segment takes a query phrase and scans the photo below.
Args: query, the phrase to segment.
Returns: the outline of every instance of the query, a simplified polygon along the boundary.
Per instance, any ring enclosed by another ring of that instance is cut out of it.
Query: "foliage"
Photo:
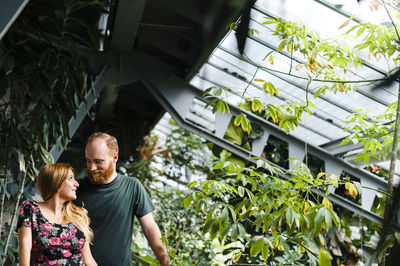
[[[224,248],[217,241],[213,241],[205,236],[200,229],[203,224],[202,219],[197,219],[194,211],[184,208],[185,191],[160,183],[157,176],[164,176],[171,180],[179,181],[183,180],[188,181],[196,175],[207,175],[211,169],[210,153],[207,148],[205,141],[188,131],[177,126],[175,121],[169,120],[172,129],[165,143],[159,145],[157,136],[150,137],[145,146],[139,147],[143,155],[141,161],[125,164],[128,174],[141,178],[143,183],[152,196],[156,209],[155,219],[161,230],[163,239],[167,246],[173,265],[220,265],[218,260],[223,254]],[[156,266],[157,262],[151,250],[134,242],[131,249],[133,253],[139,256],[145,261]],[[138,235],[141,231],[135,231],[133,235]],[[140,228],[137,220],[135,228]]]
[[[102,11],[102,3],[98,1],[54,1],[42,0],[29,3],[0,43],[0,144],[3,148],[0,153],[0,173],[2,177],[0,217],[0,231],[4,230],[5,241],[1,243],[3,259],[9,258],[11,262],[15,263],[15,241],[12,234],[19,202],[24,192],[24,188],[29,179],[33,180],[37,173],[37,169],[42,163],[53,160],[47,151],[55,145],[66,145],[70,137],[68,123],[92,87],[92,75],[86,61],[78,51],[82,45],[95,48],[100,36],[99,31],[78,17],[89,6]],[[84,33],[89,39],[81,37],[77,32]],[[11,221],[5,221],[5,216],[11,216]]]
[[[397,103],[393,103],[386,108],[384,114],[373,116],[369,115],[365,110],[357,110],[352,115],[348,116],[348,119],[345,123],[349,124],[349,127],[345,130],[353,132],[342,141],[342,144],[350,143],[359,145],[363,147],[363,151],[357,156],[355,160],[358,161],[362,160],[366,163],[370,162],[371,156],[379,160],[387,158],[391,149],[393,141],[394,121]]]
[[[327,250],[326,234],[334,227],[341,227],[340,217],[333,211],[332,204],[324,194],[327,190],[328,185],[337,185],[344,183],[354,197],[359,193],[354,184],[331,175],[326,176],[321,172],[315,179],[303,163],[297,162],[297,167],[293,170],[286,173],[291,175],[289,180],[282,179],[283,172],[265,162],[262,162],[266,170],[251,166],[243,168],[229,162],[220,162],[213,167],[216,172],[223,171],[224,177],[214,180],[196,181],[190,184],[188,188],[196,188],[195,192],[189,193],[185,200],[185,205],[206,217],[204,223],[203,233],[208,233],[211,238],[216,238],[227,243],[238,242],[242,244],[235,247],[235,255],[230,258],[229,262],[254,263],[265,263],[272,265],[283,263],[317,265],[320,251]]]
[[[169,152],[169,156],[164,158],[164,163],[166,166],[164,173],[169,179],[178,180],[183,176],[185,181],[191,181],[192,176],[201,175],[208,175],[212,169],[212,163],[213,159],[209,150],[206,145],[205,140],[178,126],[174,120],[171,118],[169,122],[172,127],[171,133],[167,137],[165,145]]]
[[[152,154],[145,165],[151,167],[143,172],[150,172],[154,178],[158,175],[163,175],[180,182],[185,172],[179,171],[189,161],[197,170],[192,178],[199,179],[188,186],[189,190],[180,191],[166,185],[158,186],[156,182],[152,184],[146,182],[156,205],[157,212],[156,219],[163,233],[163,238],[168,246],[168,250],[176,265],[210,265],[210,258],[220,257],[225,259],[217,265],[235,262],[256,264],[266,262],[271,265],[284,263],[316,265],[319,261],[320,250],[328,250],[331,243],[328,233],[337,228],[346,228],[334,210],[331,202],[324,195],[327,191],[327,186],[332,185],[336,187],[342,185],[349,189],[349,193],[356,197],[360,191],[346,179],[340,179],[331,175],[320,173],[315,178],[305,165],[299,161],[295,170],[287,172],[290,180],[282,179],[283,172],[260,160],[261,169],[254,166],[240,167],[233,163],[212,156],[203,140],[183,129],[176,126],[175,122],[171,121],[172,131],[167,138],[168,152]],[[132,251],[149,262],[156,263],[151,251],[141,246],[133,246]],[[143,168],[129,168],[140,177]],[[209,156],[209,160],[203,160],[202,154]],[[157,165],[161,157],[162,165]]]
[[[288,133],[300,124],[303,110],[310,112],[309,106],[313,106],[306,96],[306,103],[295,102],[286,102],[279,106],[262,102],[257,98],[247,94],[247,87],[251,84],[261,83],[261,88],[272,97],[279,97],[279,89],[271,81],[255,78],[259,68],[269,71],[307,81],[306,89],[307,97],[310,92],[315,98],[329,91],[336,93],[347,93],[355,90],[358,84],[375,83],[377,88],[382,84],[381,80],[385,79],[397,81],[398,74],[399,48],[400,37],[397,26],[392,14],[399,14],[396,1],[384,2],[372,1],[370,9],[378,9],[380,5],[385,8],[391,23],[385,23],[381,25],[374,25],[370,23],[358,23],[352,27],[344,34],[343,39],[324,39],[317,34],[309,30],[301,22],[286,21],[280,18],[266,17],[264,23],[281,41],[276,50],[268,53],[263,60],[267,59],[271,67],[256,64],[247,57],[243,58],[258,67],[244,92],[234,92],[242,97],[238,112],[234,112],[235,120],[234,125],[241,128],[245,133],[250,134],[252,129],[249,117],[254,113],[276,124]],[[356,162],[362,160],[366,163],[373,157],[379,160],[387,159],[390,152],[397,149],[398,143],[393,144],[394,132],[398,130],[395,125],[397,102],[388,106],[383,114],[371,116],[362,110],[355,110],[346,122],[349,126],[347,130],[349,134],[342,144],[351,143],[360,145],[363,150],[356,158]],[[382,59],[387,61],[387,77],[371,79],[360,79],[355,69],[363,64],[362,59],[354,52],[361,52],[367,50],[369,58],[373,57],[378,61]],[[219,110],[222,114],[229,105],[222,96],[222,92],[233,92],[229,87],[213,87],[205,91],[206,96],[213,99],[208,105],[213,105],[213,114]],[[283,69],[274,69],[274,54],[285,50],[290,56],[290,68]],[[385,200],[387,207],[391,197],[382,196],[375,199],[372,210],[382,215]],[[379,250],[379,262],[384,258],[385,251],[394,241],[395,237],[391,234],[382,245],[383,249]],[[355,197],[358,183],[347,182],[345,186],[340,188],[346,190],[350,197]],[[338,28],[344,28],[353,20],[354,15]],[[355,41],[355,45],[351,46],[345,42],[345,37]],[[230,194],[235,194],[236,185],[224,192]],[[212,222],[210,230],[218,228],[214,219],[210,218]],[[388,174],[390,185],[394,168]],[[320,169],[313,169],[314,177]],[[394,10],[391,14],[388,9],[389,5]],[[278,157],[274,161],[283,164]],[[235,31],[235,25],[231,25],[230,29]],[[325,256],[321,256],[320,262],[324,261]],[[388,187],[389,193],[394,189]],[[215,193],[220,196],[215,190],[209,193]],[[264,159],[268,155],[263,153]],[[349,78],[349,72],[353,78]],[[316,80],[318,84],[314,86]]]
[[[201,232],[201,227],[204,225],[202,220],[196,218],[195,212],[190,209],[184,208],[184,200],[185,192],[181,190],[175,189],[166,185],[163,189],[153,189],[154,201],[157,208],[156,219],[165,238],[168,245],[168,252],[171,257],[173,265],[219,265],[218,258],[222,256],[222,252],[224,248],[219,245],[218,242],[213,241]]]

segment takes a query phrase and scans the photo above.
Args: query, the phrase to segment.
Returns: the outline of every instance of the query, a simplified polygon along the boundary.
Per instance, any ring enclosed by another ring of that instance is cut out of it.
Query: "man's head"
[[[116,176],[116,163],[118,159],[118,143],[115,137],[105,133],[98,132],[93,134],[89,137],[86,145],[85,152],[86,161],[88,172],[89,177],[92,183],[99,184],[105,184],[111,182]]]

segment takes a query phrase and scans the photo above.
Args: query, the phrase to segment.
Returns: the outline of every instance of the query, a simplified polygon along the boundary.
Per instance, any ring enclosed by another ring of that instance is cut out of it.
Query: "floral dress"
[[[85,238],[84,234],[77,226],[72,223],[69,223],[64,225],[50,222],[43,216],[37,203],[29,201],[24,201],[20,207],[17,230],[21,227],[30,227],[32,231],[31,265],[66,265],[70,266],[81,265],[85,265],[81,253],[83,247],[85,242]]]

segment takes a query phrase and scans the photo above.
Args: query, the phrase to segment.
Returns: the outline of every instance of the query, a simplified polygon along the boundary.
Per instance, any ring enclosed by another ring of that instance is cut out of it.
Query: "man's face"
[[[85,151],[86,162],[87,166],[88,172],[89,177],[92,183],[97,184],[103,184],[108,183],[115,171],[115,164],[118,157],[118,153],[112,154],[108,148],[105,141],[101,139],[97,139],[87,145]]]

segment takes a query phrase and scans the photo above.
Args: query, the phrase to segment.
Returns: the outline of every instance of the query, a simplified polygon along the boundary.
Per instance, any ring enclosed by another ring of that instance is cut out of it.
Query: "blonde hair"
[[[113,136],[106,133],[100,132],[95,132],[88,138],[87,143],[86,145],[93,142],[97,139],[101,139],[105,141],[108,148],[111,154],[116,153],[114,152],[118,153],[119,151],[118,143],[117,139]]]
[[[74,174],[74,169],[70,165],[59,163],[54,164],[48,164],[42,167],[39,172],[36,184],[40,194],[44,201],[48,200],[56,194],[63,183],[67,180],[69,171],[72,171]],[[77,206],[70,201],[64,203],[63,209],[63,213],[66,219],[77,225],[80,230],[82,230],[86,238],[89,243],[93,240],[93,232],[89,226],[90,222],[87,211],[85,208]]]

